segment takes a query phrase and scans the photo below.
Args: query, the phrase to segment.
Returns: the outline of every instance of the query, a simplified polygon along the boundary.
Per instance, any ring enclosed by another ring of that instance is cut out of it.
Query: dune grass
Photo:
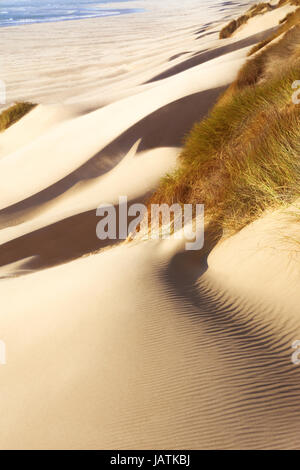
[[[268,3],[265,2],[253,5],[244,15],[240,16],[237,20],[233,20],[223,28],[220,32],[220,39],[228,38],[242,25],[247,23],[249,19],[254,17],[260,14],[267,13],[265,12],[270,11],[275,8]]]
[[[246,62],[245,66],[241,69],[235,82],[234,87],[240,89],[246,86],[255,84],[261,80],[272,76],[276,71],[278,67],[286,68],[288,64],[292,65],[299,58],[300,54],[299,48],[300,44],[300,16],[299,18],[299,23],[294,25],[291,29],[287,31],[280,41],[270,44],[266,49],[259,52],[252,58]]]
[[[275,39],[277,38],[288,31],[294,26],[299,24],[300,22],[300,8],[299,8],[294,12],[290,13],[280,22],[281,26],[277,29],[275,33],[272,33],[269,37],[262,41],[257,44],[250,50],[249,55],[250,56],[257,52],[263,48]],[[299,6],[300,4],[300,0],[299,1]]]
[[[6,129],[15,123],[19,120],[26,114],[35,107],[35,105],[31,103],[25,102],[20,102],[22,103],[17,103],[14,105],[3,111],[0,115],[0,132],[4,131]]]
[[[242,69],[237,80],[220,99],[208,117],[194,127],[187,137],[180,159],[180,165],[174,172],[163,179],[158,189],[149,200],[149,204],[176,203],[205,204],[206,216],[219,233],[232,234],[260,216],[265,210],[276,208],[289,204],[300,197],[300,106],[292,103],[292,83],[300,78],[300,42],[297,49],[295,44],[287,50],[279,65],[277,60],[276,67],[269,66],[277,51],[263,50],[259,60],[251,59]],[[290,33],[277,46],[278,50],[294,38],[294,34]]]
[[[268,12],[286,5],[296,6],[300,6],[300,0],[280,0],[277,5],[272,5],[268,2],[264,2],[253,5],[246,13],[235,20],[233,20],[223,28],[220,32],[220,39],[223,39],[231,37],[233,33],[243,25],[247,23],[249,19],[261,14]],[[251,55],[266,45],[271,41],[283,33],[290,29],[293,24],[293,21],[298,20],[295,17],[293,12],[290,13],[278,23],[282,26],[273,34],[269,38],[254,46],[250,53]]]

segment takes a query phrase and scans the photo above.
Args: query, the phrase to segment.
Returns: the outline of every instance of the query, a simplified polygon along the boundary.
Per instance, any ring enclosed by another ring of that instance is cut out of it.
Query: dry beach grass
[[[174,173],[165,178],[157,192],[150,198],[150,203],[193,203],[204,203],[208,215],[220,229],[228,233],[238,230],[257,218],[267,209],[274,208],[291,203],[300,197],[300,166],[299,162],[300,148],[299,132],[300,118],[300,107],[292,102],[293,84],[298,78],[300,67],[300,25],[296,25],[283,36],[281,40],[246,62],[240,71],[236,80],[221,98],[207,118],[195,126],[186,139],[185,146],[180,156],[181,164]]]

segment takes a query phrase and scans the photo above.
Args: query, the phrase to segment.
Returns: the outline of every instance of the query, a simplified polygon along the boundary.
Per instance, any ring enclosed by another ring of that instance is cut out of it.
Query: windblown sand
[[[9,100],[26,99],[43,103],[0,136],[0,294],[1,298],[0,337],[7,347],[7,364],[0,367],[1,392],[0,409],[1,417],[0,448],[138,449],[300,448],[299,368],[291,362],[293,340],[300,339],[299,300],[299,250],[297,226],[292,213],[281,212],[268,215],[222,243],[199,252],[186,252],[182,240],[139,241],[115,245],[102,242],[96,238],[96,208],[102,203],[118,204],[119,196],[126,195],[130,201],[143,201],[155,188],[161,177],[175,167],[184,136],[195,122],[204,117],[225,88],[235,77],[251,46],[264,37],[290,9],[286,7],[265,15],[265,28],[261,27],[261,18],[242,29],[228,41],[217,40],[222,23],[200,26],[195,15],[161,17],[152,24],[138,23],[134,16],[109,19],[111,30],[100,37],[103,44],[107,40],[119,58],[108,55],[103,63],[94,62],[98,24],[96,20],[2,29],[0,35],[7,45],[6,54],[15,50],[15,41],[24,41],[24,51],[16,52],[16,63],[6,66],[6,72],[12,86],[8,91]],[[74,49],[70,47],[75,31],[81,36]],[[26,53],[35,47],[39,52],[31,57]],[[46,50],[51,41],[61,46]],[[41,53],[47,58],[47,66],[41,62]],[[125,70],[122,47],[127,58]]]

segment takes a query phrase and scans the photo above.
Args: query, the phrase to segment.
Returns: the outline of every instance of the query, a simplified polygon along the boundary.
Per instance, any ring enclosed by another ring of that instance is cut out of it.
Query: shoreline
[[[6,6],[7,9],[2,12],[3,16],[8,15],[8,19],[0,19],[0,28],[15,26],[15,27],[33,24],[44,24],[66,21],[74,21],[88,19],[95,19],[110,16],[117,16],[129,14],[134,14],[145,11],[143,8],[136,8],[136,3],[140,4],[141,0],[126,0],[122,3],[117,0],[114,0],[108,5],[115,6],[114,8],[108,8],[106,3],[89,3],[84,0],[80,3],[71,3],[69,7],[66,6],[60,13],[53,17],[49,15],[49,8],[51,4],[47,4],[44,14],[44,18],[35,18],[36,14],[40,14],[41,6],[37,6],[29,3],[27,6],[28,14],[29,18],[15,18],[12,16],[15,12],[20,10],[17,3],[12,6],[13,7]],[[21,11],[25,9],[22,7]]]
[[[142,13],[146,11],[142,9],[140,10],[128,11],[120,12],[104,14],[99,15],[82,17],[74,18],[68,18],[68,17],[60,19],[47,19],[39,21],[24,20],[24,22],[13,23],[9,24],[1,24],[0,22],[0,28],[4,28],[24,26],[28,25],[37,24],[42,24],[57,23],[69,21],[77,21],[81,20],[83,21],[87,19],[97,19],[109,17],[120,16],[132,14]]]

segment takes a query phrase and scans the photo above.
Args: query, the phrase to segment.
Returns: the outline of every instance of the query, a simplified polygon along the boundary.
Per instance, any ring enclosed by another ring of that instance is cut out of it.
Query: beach
[[[289,4],[251,19],[227,40],[218,38],[222,27],[254,3],[247,1],[226,5],[210,3],[211,14],[192,0],[187,0],[184,10],[180,3],[159,5],[147,0],[143,12],[101,18],[0,28],[0,37],[5,46],[1,56],[0,71],[7,88],[7,106],[24,100],[38,105],[0,135],[0,292],[2,307],[0,314],[0,338],[6,346],[6,365],[0,365],[1,394],[0,407],[1,418],[0,449],[299,449],[299,370],[292,362],[292,343],[300,337],[299,300],[299,248],[292,243],[298,236],[298,220],[282,210],[271,211],[233,235],[215,243],[206,236],[204,250],[186,251],[183,239],[104,241],[96,237],[96,209],[101,204],[111,204],[119,213],[119,196],[126,196],[130,203],[146,203],[162,178],[177,167],[185,137],[195,123],[204,119],[244,65],[251,47],[264,40],[295,7]],[[139,8],[141,2],[131,1],[126,7]]]
[[[93,109],[142,90],[143,85],[165,70],[174,66],[208,47],[213,47],[218,34],[204,34],[208,28],[218,21],[224,21],[224,16],[234,15],[242,6],[225,7],[221,13],[211,0],[207,6],[203,7],[193,0],[187,0],[184,8],[172,0],[163,3],[156,0],[136,0],[120,4],[112,2],[114,8],[124,5],[133,8],[141,7],[146,10],[140,13],[85,20],[22,25],[17,27],[13,26],[0,29],[0,35],[5,47],[1,55],[0,70],[7,87],[7,104],[22,100],[32,101],[41,104],[73,104],[84,103],[88,110]]]

